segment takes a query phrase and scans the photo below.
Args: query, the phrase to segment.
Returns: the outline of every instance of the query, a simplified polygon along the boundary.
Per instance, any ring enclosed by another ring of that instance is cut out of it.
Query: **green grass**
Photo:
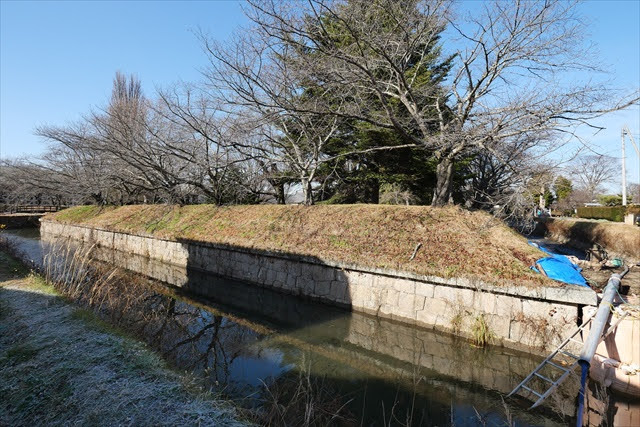
[[[476,317],[472,326],[472,334],[474,343],[479,346],[483,347],[490,343],[494,339],[495,335],[491,330],[483,314],[476,316]]]
[[[336,235],[329,235],[329,240],[332,245],[337,248],[342,248],[346,249],[351,247],[351,244],[345,240]]]
[[[86,220],[108,211],[114,209],[113,207],[102,207],[90,205],[86,206],[81,206],[75,207],[71,209],[66,209],[56,213],[57,218],[61,221],[65,222],[76,223],[82,222]]]
[[[20,343],[10,347],[0,361],[0,365],[6,363],[12,364],[16,364],[23,363],[32,359],[38,354],[38,350],[29,343]]]
[[[41,276],[34,273],[30,273],[28,278],[29,280],[29,287],[33,290],[43,294],[53,296],[57,296],[61,297],[62,296],[51,284],[47,283],[45,279]]]
[[[78,307],[71,313],[70,318],[81,322],[88,328],[97,332],[123,337],[129,336],[126,332],[102,320],[92,311],[88,309]]]

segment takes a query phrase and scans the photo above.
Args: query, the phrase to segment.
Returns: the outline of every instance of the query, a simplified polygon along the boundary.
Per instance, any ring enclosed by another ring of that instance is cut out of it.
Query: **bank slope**
[[[103,229],[175,240],[205,242],[309,256],[328,261],[403,271],[446,278],[459,277],[495,284],[535,286],[544,285],[551,286],[560,285],[531,271],[529,267],[544,254],[527,244],[526,239],[511,230],[502,222],[483,212],[472,212],[456,207],[437,208],[420,206],[356,205],[295,206],[291,205],[261,205],[218,207],[210,205],[177,206],[169,205],[135,205],[119,207],[80,206],[47,215],[44,220],[63,223],[87,225]],[[421,243],[413,259],[412,254]]]
[[[242,426],[249,424],[236,419],[237,414],[230,403],[216,400],[188,376],[182,376],[170,369],[160,357],[140,342],[103,323],[91,312],[75,306],[61,296],[38,276],[29,275],[29,270],[4,252],[0,251],[0,426],[125,425],[209,425]]]

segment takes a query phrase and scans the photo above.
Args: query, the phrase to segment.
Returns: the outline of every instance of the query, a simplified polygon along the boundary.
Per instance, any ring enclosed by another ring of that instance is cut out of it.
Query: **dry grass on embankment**
[[[72,208],[46,216],[46,220],[93,226],[110,230],[157,236],[166,239],[199,241],[310,256],[323,260],[444,277],[461,277],[481,280],[487,283],[536,286],[543,284],[553,286],[557,284],[531,271],[529,267],[544,254],[527,244],[526,240],[502,223],[483,212],[470,212],[457,207],[438,208],[410,206],[358,205],[293,206],[263,205],[219,207],[208,205],[178,206],[163,205],[139,205],[105,208],[86,206]],[[418,243],[423,243],[414,259],[409,260]]]
[[[23,265],[0,251],[0,425],[15,426],[56,425],[244,425],[234,420],[234,413],[227,403],[221,404],[203,392],[194,380],[171,371],[162,359],[143,344],[122,334],[116,329],[102,322],[91,312],[74,306],[37,276],[30,275]]]
[[[640,227],[621,223],[580,219],[571,219],[567,218],[557,219],[549,218],[542,221],[546,234],[555,240],[582,249],[587,249],[595,243],[600,245],[613,255],[620,256],[635,261],[640,261]]]

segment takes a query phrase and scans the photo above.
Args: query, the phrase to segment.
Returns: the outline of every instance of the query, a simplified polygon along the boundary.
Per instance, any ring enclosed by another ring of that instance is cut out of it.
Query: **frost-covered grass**
[[[77,307],[61,296],[37,276],[31,274],[14,259],[0,251],[0,397],[0,425],[240,425],[231,406],[204,392],[193,378],[171,371],[160,356],[143,344],[101,321],[91,312]]]

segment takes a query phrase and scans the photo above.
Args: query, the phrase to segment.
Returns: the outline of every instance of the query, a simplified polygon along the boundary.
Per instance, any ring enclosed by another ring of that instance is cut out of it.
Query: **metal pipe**
[[[597,312],[592,321],[589,334],[579,358],[579,360],[590,364],[605,328],[611,312],[611,308],[613,300],[619,289],[621,280],[628,271],[628,266],[621,274],[612,274],[604,290],[602,299]]]
[[[592,321],[590,332],[578,361],[581,368],[581,384],[578,396],[578,404],[576,416],[577,422],[576,427],[583,427],[584,396],[586,381],[590,366],[590,363],[594,355],[601,338],[610,315],[613,300],[620,286],[620,282],[630,269],[626,266],[621,274],[612,274],[604,290],[603,297],[601,301],[597,312]]]

